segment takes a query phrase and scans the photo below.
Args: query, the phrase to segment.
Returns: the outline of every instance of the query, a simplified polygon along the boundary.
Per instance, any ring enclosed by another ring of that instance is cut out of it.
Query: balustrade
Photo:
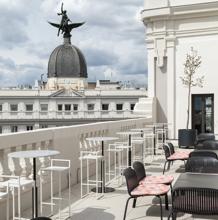
[[[121,131],[128,130],[132,128],[141,127],[145,124],[151,123],[151,119],[128,119],[130,120],[125,120],[106,122],[102,122],[90,124],[86,124],[53,128],[41,129],[25,132],[5,134],[0,135],[0,174],[6,174],[10,175],[13,174],[27,177],[31,177],[32,173],[32,159],[8,159],[8,153],[16,151],[24,150],[45,149],[51,149],[60,151],[58,158],[71,160],[71,183],[76,184],[80,178],[78,170],[79,170],[80,166],[79,160],[80,148],[85,148],[84,144],[87,137],[102,136],[116,136],[116,132]],[[46,167],[49,163],[49,158],[42,158],[37,161],[37,171],[42,167]],[[31,206],[31,202],[26,202],[22,208],[27,208]],[[62,178],[65,183],[63,183],[63,187],[66,187],[67,183],[66,178]],[[48,178],[45,175],[43,178],[47,181]],[[97,147],[98,143],[93,144],[95,145],[92,147]],[[48,196],[45,192],[45,197]],[[0,206],[3,204],[1,202]]]

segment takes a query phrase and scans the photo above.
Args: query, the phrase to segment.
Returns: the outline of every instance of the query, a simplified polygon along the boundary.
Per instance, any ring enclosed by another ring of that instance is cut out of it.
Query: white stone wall
[[[110,122],[105,122],[64,127],[57,128],[41,129],[35,131],[12,134],[4,134],[0,135],[1,139],[0,146],[0,174],[16,175],[30,177],[31,179],[32,167],[32,159],[8,159],[8,153],[21,150],[48,149],[58,150],[61,153],[55,158],[63,159],[67,159],[71,160],[71,181],[72,185],[77,183],[80,178],[80,163],[79,159],[80,153],[80,142],[84,140],[86,137],[99,136],[116,136],[116,132],[128,130],[132,128],[143,127],[147,124],[151,123],[151,119],[140,118],[138,119],[133,119]],[[31,189],[29,188],[24,196],[22,192],[22,202],[22,209],[24,210],[31,207]],[[49,165],[49,158],[41,158],[37,160],[37,171],[41,167],[45,167]],[[49,181],[48,176],[42,176],[45,182],[44,186],[46,190],[44,191],[43,196],[47,199],[49,191],[48,185]],[[5,205],[6,201],[3,199],[0,203],[0,207],[1,219],[5,219]],[[67,176],[62,175],[62,187],[65,188],[67,184]],[[54,178],[54,185],[57,186],[57,180]],[[105,148],[108,146],[105,143]],[[28,199],[25,199],[27,195]]]
[[[218,88],[216,84],[217,78],[217,64],[218,26],[218,1],[210,0],[194,0],[190,1],[186,0],[159,0],[155,1],[151,0],[145,0],[145,8],[142,12],[142,19],[146,27],[146,41],[148,56],[148,97],[156,97],[161,104],[157,110],[157,118],[160,118],[160,109],[164,111],[167,117],[167,122],[173,124],[173,130],[171,138],[177,138],[177,129],[185,127],[187,106],[187,89],[184,88],[179,77],[183,74],[184,70],[183,62],[185,61],[186,53],[189,52],[191,47],[194,47],[202,58],[202,63],[201,68],[197,71],[205,75],[205,83],[203,88],[192,88],[192,94],[209,94],[214,93],[214,132],[217,133],[218,129],[218,123],[217,102]],[[167,69],[166,74],[166,79],[161,87],[159,81],[164,75],[158,76],[158,74],[162,74],[164,68]],[[166,94],[164,101],[163,94]],[[166,63],[163,62],[167,59]]]

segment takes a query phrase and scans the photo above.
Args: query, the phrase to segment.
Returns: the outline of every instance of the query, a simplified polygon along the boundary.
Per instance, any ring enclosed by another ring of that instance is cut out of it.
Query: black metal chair
[[[174,177],[169,175],[163,175],[151,176],[146,176],[146,173],[145,168],[142,162],[138,161],[136,161],[133,163],[133,167],[136,173],[139,183],[140,184],[144,185],[149,184],[164,184],[169,185],[172,190],[172,183],[174,179]],[[165,198],[166,209],[168,210],[168,196],[166,193]],[[133,204],[133,208],[135,208],[136,204],[136,199],[135,197]]]
[[[172,220],[176,220],[177,216],[177,213],[180,212],[191,214],[206,215],[217,215],[218,213],[218,190],[214,189],[205,188],[189,187],[179,187],[175,189],[174,188],[172,195],[172,209],[170,215],[168,216],[168,220],[169,220],[172,215]]]
[[[170,153],[173,154],[175,153],[175,149],[173,144],[170,142],[167,143],[167,144],[170,150]]]
[[[196,141],[195,148],[198,149],[214,149],[215,145],[213,144],[216,142],[215,139],[215,135],[212,133],[202,133],[198,135]]]
[[[138,161],[136,161],[133,163],[133,167],[136,173],[138,180],[140,184],[147,184],[151,183],[158,184],[162,184],[171,185],[171,184],[174,179],[174,177],[170,175],[161,175],[151,176],[153,175],[147,176],[146,173],[145,168],[142,162]]]
[[[213,157],[205,157],[199,156],[201,157],[193,156],[195,157],[190,157],[187,161],[185,167],[185,171],[188,172],[205,173],[218,173],[218,159],[217,159]]]
[[[169,168],[170,168],[170,164],[175,161],[180,160],[184,161],[184,165],[185,163],[185,161],[189,158],[189,154],[185,153],[181,152],[183,153],[178,153],[180,152],[172,154],[171,153],[169,146],[167,144],[163,144],[163,148],[166,160],[164,164],[163,175],[165,172],[166,167],[167,163]]]
[[[217,159],[218,159],[218,157],[216,153],[212,151],[200,150],[196,150],[192,152],[189,154],[190,159],[192,157],[211,157]]]
[[[159,198],[160,204],[160,208],[161,220],[163,219],[162,208],[162,201],[161,196],[166,195],[169,190],[169,186],[162,184],[156,184],[140,185],[135,171],[130,167],[129,167],[124,170],[123,175],[125,176],[127,187],[128,193],[130,197],[128,198],[126,202],[123,220],[127,219],[126,218],[126,214],[128,206],[130,199],[135,199],[139,197],[150,196],[155,196]]]

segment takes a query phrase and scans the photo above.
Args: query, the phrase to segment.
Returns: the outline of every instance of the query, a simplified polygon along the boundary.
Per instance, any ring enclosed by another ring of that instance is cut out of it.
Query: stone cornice
[[[195,4],[190,4],[175,6],[151,9],[146,10],[146,9],[141,12],[141,18],[145,25],[150,22],[155,21],[165,20],[169,20],[174,19],[172,20],[180,19],[203,17],[217,16],[218,12],[218,1],[216,2],[203,3]]]

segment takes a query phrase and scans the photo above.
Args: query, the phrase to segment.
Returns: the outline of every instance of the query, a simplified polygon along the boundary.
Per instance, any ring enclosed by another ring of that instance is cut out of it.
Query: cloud
[[[0,34],[0,40],[1,42],[0,47],[12,49],[13,47],[22,45],[28,41],[29,39],[27,33],[26,26],[28,23],[28,16],[30,12],[29,9],[28,5],[29,5],[27,0],[19,0],[15,1],[15,0],[8,2],[10,1],[1,0],[3,1],[0,1],[1,14],[0,19],[0,25],[1,29]]]
[[[96,48],[85,48],[83,52],[85,56],[87,63],[88,66],[93,66],[91,67],[100,66],[111,65],[115,65],[115,63],[117,59],[116,55],[111,51],[111,52],[109,51]]]
[[[44,66],[39,63],[34,63],[30,64],[28,63],[18,64],[13,60],[9,58],[4,58],[0,57],[0,85],[1,87],[14,86],[22,84],[34,84],[35,80],[40,78],[40,74],[38,74],[43,72]]]
[[[9,58],[5,58],[0,56],[0,67],[4,69],[13,70],[16,68],[15,62],[11,59]]]
[[[11,0],[10,3],[6,0],[0,0],[0,6],[1,10],[0,23],[1,28],[0,31],[0,77],[4,76],[7,84],[15,85],[28,82],[31,83],[43,73],[47,73],[47,64],[51,53],[57,46],[63,42],[62,37],[57,38],[57,29],[49,25],[46,21],[60,22],[61,17],[56,15],[60,10],[61,2],[63,1],[69,17],[74,22],[79,22],[86,21],[85,25],[72,31],[72,42],[75,46],[79,47],[85,56],[88,66],[88,72],[89,80],[104,79],[104,71],[112,69],[114,70],[113,78],[121,80],[135,80],[139,82],[146,82],[147,66],[147,62],[145,42],[145,29],[139,17],[143,2],[138,0],[112,0],[108,1],[96,0],[46,0],[40,1],[18,0]],[[14,49],[19,47],[21,55]]]

